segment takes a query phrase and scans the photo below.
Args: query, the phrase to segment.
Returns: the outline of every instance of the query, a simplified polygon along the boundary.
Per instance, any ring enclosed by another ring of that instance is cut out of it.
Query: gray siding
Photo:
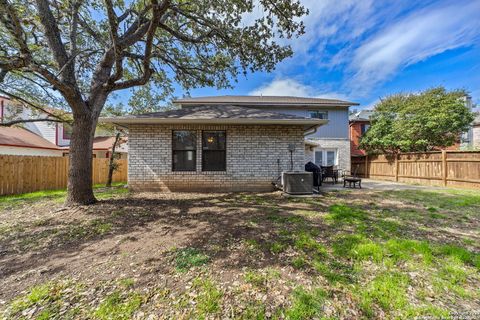
[[[338,107],[332,108],[320,108],[307,109],[281,108],[272,108],[271,110],[281,113],[290,114],[305,117],[309,117],[309,110],[315,110],[328,111],[328,118],[329,122],[325,125],[319,127],[317,132],[313,135],[309,135],[309,138],[342,138],[347,139],[349,138],[348,117],[348,108],[342,108]]]

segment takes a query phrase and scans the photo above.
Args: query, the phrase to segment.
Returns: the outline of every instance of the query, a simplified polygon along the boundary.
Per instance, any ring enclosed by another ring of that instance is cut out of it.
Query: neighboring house
[[[34,122],[24,123],[22,126],[32,132],[40,136],[58,146],[67,146],[70,144],[71,132],[71,128],[67,125],[62,123],[45,121],[38,122]],[[40,111],[36,111],[13,102],[13,101],[5,97],[0,97],[0,123],[16,119],[25,119],[48,118],[49,115]]]
[[[63,151],[56,145],[32,132],[22,128],[12,127],[0,127],[0,155],[14,155],[37,156],[55,156],[60,157],[63,155]]]
[[[93,145],[93,158],[109,158],[111,154],[114,141],[116,137],[108,136],[99,136],[94,138]],[[116,156],[116,159],[127,159],[128,149],[127,142],[127,138],[121,138],[117,144],[115,152]],[[62,147],[64,157],[68,155],[69,147]]]
[[[38,122],[27,122],[22,124],[23,128],[27,129],[30,133],[38,135],[52,144],[56,145],[62,154],[67,157],[71,138],[71,127],[67,124],[51,121],[42,121]],[[49,118],[48,114],[41,111],[36,111],[14,102],[8,98],[0,96],[0,123],[18,119],[26,119]],[[99,158],[105,158],[110,156],[113,143],[115,137],[108,136],[108,132],[100,128],[97,128],[93,146],[93,156]],[[127,157],[128,147],[126,141],[123,141],[119,148],[115,151],[119,153],[119,158],[126,159]],[[1,145],[3,140],[0,140]],[[24,155],[31,155],[29,153]]]
[[[475,119],[473,123],[472,130],[472,144],[474,148],[479,149],[480,149],[480,112],[477,112]]]
[[[373,113],[373,110],[362,110],[354,114],[350,115],[349,120],[349,130],[351,153],[351,157],[359,156],[363,156],[366,154],[365,150],[360,149],[359,146],[362,135],[363,136],[370,126],[370,119]]]
[[[191,191],[268,191],[273,189],[272,182],[280,176],[282,171],[304,171],[305,162],[313,159],[316,153],[334,151],[335,157],[322,153],[321,157],[341,164],[348,168],[350,161],[350,150],[348,136],[348,106],[356,104],[337,100],[311,98],[279,97],[224,96],[220,97],[188,98],[174,101],[181,109],[162,112],[101,119],[101,121],[118,124],[127,127],[129,131],[129,166],[128,173],[129,187],[134,190]],[[333,123],[340,128],[325,128]],[[305,135],[309,140],[305,142]]]

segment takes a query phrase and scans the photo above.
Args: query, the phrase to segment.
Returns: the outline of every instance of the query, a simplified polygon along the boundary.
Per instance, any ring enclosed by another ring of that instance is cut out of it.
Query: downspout
[[[314,134],[317,132],[319,126],[318,125],[314,125],[316,126],[313,126],[305,130],[304,134],[304,138],[305,137],[309,135]],[[311,131],[311,132],[308,131],[312,130]]]

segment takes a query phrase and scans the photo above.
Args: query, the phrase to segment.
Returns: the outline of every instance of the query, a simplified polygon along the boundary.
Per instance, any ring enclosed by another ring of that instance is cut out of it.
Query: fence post
[[[399,176],[398,178],[399,172],[399,155],[397,152],[395,155],[395,181],[398,182],[399,180]]]
[[[448,175],[447,170],[448,170],[447,165],[447,154],[446,150],[442,150],[442,176],[443,186],[447,186],[447,177]]]
[[[369,154],[365,155],[365,178],[369,178],[369,174],[368,161],[368,155]]]

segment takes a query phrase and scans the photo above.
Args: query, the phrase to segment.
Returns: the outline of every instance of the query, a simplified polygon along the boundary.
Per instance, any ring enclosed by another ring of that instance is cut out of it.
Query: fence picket
[[[480,151],[434,151],[436,152],[414,153],[405,153],[399,154],[396,161],[389,161],[385,155],[372,155],[360,157],[352,157],[352,173],[358,165],[357,173],[361,176],[368,178],[382,180],[387,180],[428,185],[449,186],[473,188],[480,188]]]
[[[28,156],[0,155],[0,195],[5,195],[16,194],[44,190],[49,190],[66,188],[67,184],[68,166],[68,157],[50,157]],[[94,184],[101,184],[106,183],[108,175],[109,158],[94,158],[92,175]],[[119,164],[119,170],[115,171],[113,177],[113,181],[118,182],[127,182],[127,160],[123,159],[121,160],[116,160]]]

